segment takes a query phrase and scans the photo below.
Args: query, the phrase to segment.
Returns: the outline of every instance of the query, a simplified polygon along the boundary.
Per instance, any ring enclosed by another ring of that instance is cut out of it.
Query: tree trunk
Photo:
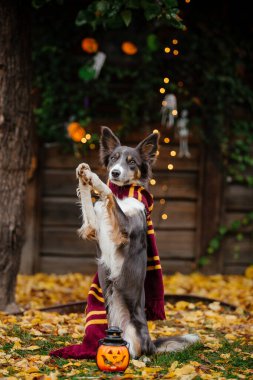
[[[16,277],[19,269],[21,250],[23,244],[25,231],[24,210],[24,203],[28,169],[30,160],[31,144],[31,80],[30,17],[30,2],[19,0],[0,0],[0,198],[0,310],[6,309],[15,302],[15,293]]]

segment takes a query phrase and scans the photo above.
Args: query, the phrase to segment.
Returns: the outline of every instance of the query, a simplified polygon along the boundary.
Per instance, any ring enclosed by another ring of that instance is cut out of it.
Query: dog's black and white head
[[[121,145],[120,141],[108,127],[102,127],[102,130],[100,144],[100,155],[103,165],[106,166],[109,174],[109,180],[119,186],[122,186],[134,183],[144,185],[146,185],[150,178],[151,174],[151,167],[156,159],[158,147],[159,134],[155,133],[151,134],[147,138],[140,142],[136,148],[133,148]]]

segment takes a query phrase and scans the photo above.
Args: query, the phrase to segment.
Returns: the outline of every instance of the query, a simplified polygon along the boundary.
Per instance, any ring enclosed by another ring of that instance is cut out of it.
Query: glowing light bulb
[[[161,205],[164,205],[165,203],[165,199],[161,198],[159,202],[160,202]]]
[[[170,153],[170,155],[174,157],[175,155],[176,157],[176,151],[172,150]]]
[[[161,215],[163,216],[161,216],[163,220],[165,220],[169,217],[168,216],[165,212],[164,214]]]
[[[173,39],[172,42],[174,45],[178,44],[178,40],[177,39]]]
[[[165,53],[168,53],[172,50],[168,47],[165,47],[164,49]]]
[[[156,154],[156,156],[159,156],[160,153],[157,149]]]
[[[86,143],[87,141],[87,139],[83,137],[81,140],[82,143]]]
[[[90,140],[91,139],[91,135],[90,134],[86,134],[86,136],[85,136],[87,140]]]
[[[174,166],[172,164],[168,164],[168,170],[173,170]]]
[[[164,106],[164,108],[167,104],[168,103],[164,100],[163,102],[162,100],[162,106]]]
[[[169,83],[169,78],[167,77],[164,78],[164,83]]]
[[[160,93],[163,93],[161,94],[165,93],[165,88],[160,88],[159,92],[160,90]]]
[[[173,49],[173,53],[176,57],[179,53],[179,51],[175,49],[174,51]]]
[[[151,185],[155,185],[156,184],[156,180],[155,179],[151,179],[150,182]]]
[[[159,132],[156,128],[155,130],[154,128],[153,133],[159,133]]]
[[[166,144],[170,142],[170,140],[167,136],[166,138],[165,136],[164,141]]]
[[[96,146],[94,145],[96,144],[91,143],[89,146],[91,150],[94,150]]]
[[[177,116],[178,112],[177,110],[172,110],[172,114],[173,116]]]

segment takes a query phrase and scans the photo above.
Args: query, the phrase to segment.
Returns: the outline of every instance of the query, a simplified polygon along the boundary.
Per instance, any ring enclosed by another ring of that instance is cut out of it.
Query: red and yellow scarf
[[[118,186],[109,182],[109,186],[115,196],[120,199],[128,197],[132,197],[137,199],[144,204],[146,212],[147,222],[147,241],[148,245],[147,252],[147,272],[145,282],[145,305],[146,315],[148,320],[165,320],[164,303],[164,293],[161,264],[157,248],[154,230],[150,214],[153,208],[153,196],[143,187],[138,185]],[[107,321],[103,295],[99,282],[98,274],[96,274],[91,285],[88,295],[87,302],[85,325],[85,333],[82,344],[65,347],[52,352],[51,355],[67,358],[95,358],[98,345],[98,341],[104,337],[107,326]]]

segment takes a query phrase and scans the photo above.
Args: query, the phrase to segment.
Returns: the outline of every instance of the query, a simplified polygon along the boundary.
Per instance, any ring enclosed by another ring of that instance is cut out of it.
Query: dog
[[[192,334],[163,338],[152,341],[149,334],[145,311],[145,299],[144,286],[147,264],[147,224],[144,205],[137,199],[127,197],[123,199],[118,199],[111,190],[96,174],[92,172],[88,164],[82,163],[76,168],[76,176],[79,181],[78,194],[80,198],[83,222],[78,234],[84,239],[95,239],[98,247],[98,271],[99,279],[105,301],[106,312],[109,326],[119,326],[123,332],[123,337],[129,344],[130,355],[135,358],[139,357],[144,354],[149,355],[159,352],[168,352],[180,350],[199,340],[198,335]],[[136,148],[122,146],[115,134],[108,127],[102,127],[100,146],[100,158],[103,165],[107,168],[109,181],[119,187],[134,184],[147,188],[152,173],[151,168],[155,161],[157,156],[159,135],[154,133],[139,143]],[[99,199],[93,206],[91,190],[99,194]]]

